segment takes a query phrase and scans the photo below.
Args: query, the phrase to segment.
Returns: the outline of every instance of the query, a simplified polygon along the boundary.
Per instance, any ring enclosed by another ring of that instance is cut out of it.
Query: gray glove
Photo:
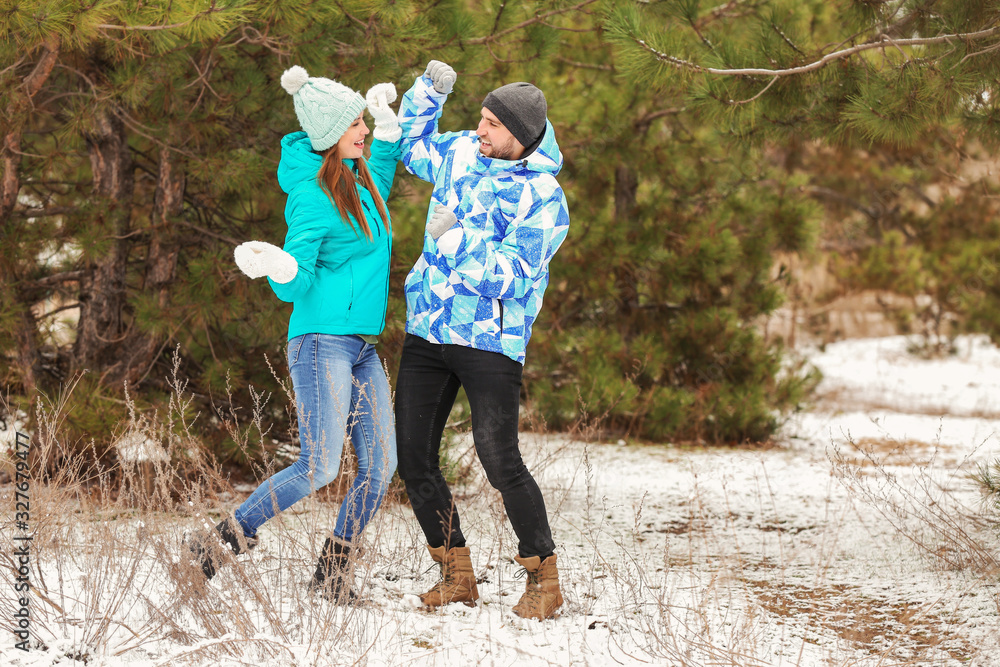
[[[242,243],[234,249],[234,259],[241,271],[251,278],[270,277],[275,283],[284,284],[294,279],[298,270],[298,265],[294,257],[282,249],[269,243],[256,241]]]
[[[448,94],[452,92],[457,76],[453,68],[445,63],[437,60],[430,60],[426,69],[424,75],[429,77],[432,81],[434,89],[439,93]]]
[[[436,240],[457,223],[457,218],[454,212],[441,204],[437,204],[431,217],[426,224],[427,231],[431,234],[432,238]]]
[[[372,134],[375,139],[392,143],[398,141],[401,135],[401,129],[395,112],[388,106],[398,97],[393,83],[380,83],[369,89],[366,95],[368,109],[374,120],[375,126]]]

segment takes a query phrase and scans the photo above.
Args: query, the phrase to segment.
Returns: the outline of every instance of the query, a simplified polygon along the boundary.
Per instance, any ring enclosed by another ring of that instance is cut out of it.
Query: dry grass
[[[213,525],[242,498],[189,434],[182,383],[177,381],[171,411],[164,415],[136,415],[119,429],[121,437],[153,442],[166,456],[143,466],[119,461],[106,468],[83,466],[61,439],[59,403],[38,409],[34,461],[62,461],[49,476],[37,472],[31,486],[33,541],[33,616],[36,649],[51,657],[49,664],[126,661],[142,665],[191,664],[319,665],[364,664],[455,664],[456,627],[501,664],[544,664],[592,660],[679,665],[769,665],[780,647],[784,665],[924,665],[928,655],[948,657],[958,663],[980,656],[979,650],[952,627],[953,598],[917,602],[890,594],[878,596],[835,578],[845,531],[860,529],[841,513],[821,522],[792,517],[762,466],[751,502],[740,498],[748,489],[708,485],[715,476],[692,469],[688,489],[612,501],[599,487],[595,459],[615,461],[607,451],[582,443],[599,420],[583,420],[576,438],[549,437],[526,443],[534,475],[561,480],[544,490],[560,550],[565,606],[555,624],[525,624],[508,613],[523,585],[510,558],[517,548],[498,493],[485,481],[468,435],[457,439],[449,455],[463,481],[456,489],[467,534],[476,536],[474,556],[483,599],[478,607],[428,614],[410,609],[404,595],[427,588],[437,579],[408,506],[392,497],[366,532],[364,555],[356,561],[357,583],[367,602],[345,609],[309,596],[304,588],[336,512],[341,490],[315,494],[267,524],[267,540],[249,557],[232,557],[210,584],[183,559],[185,533]],[[935,468],[934,444],[876,440],[851,442],[850,454],[834,453],[831,469],[854,500],[877,511],[896,539],[905,540],[946,572],[968,573],[975,585],[995,580],[998,572],[989,525],[951,491],[963,480]],[[245,443],[267,431],[257,418],[232,426]],[[14,601],[0,596],[0,626],[10,629]],[[9,561],[0,563],[0,587],[14,584]],[[670,453],[671,466],[691,465],[691,453]],[[825,499],[831,508],[838,501],[835,483]],[[466,646],[458,656],[467,661],[477,653]],[[905,464],[913,479],[901,479],[898,464]],[[261,479],[273,470],[273,460],[259,469]],[[14,527],[1,524],[7,544]]]
[[[813,398],[818,410],[834,413],[856,411],[869,413],[880,412],[888,412],[911,415],[927,415],[937,417],[960,417],[989,420],[1000,420],[1000,412],[990,409],[958,409],[946,403],[938,404],[930,402],[911,402],[895,400],[880,400],[867,395],[858,397],[854,389],[839,387],[823,391]]]
[[[877,450],[849,441],[851,448],[863,457],[860,467],[854,456],[845,456],[839,447],[833,447],[832,460],[835,473],[852,494],[877,511],[898,533],[922,552],[954,570],[967,570],[990,580],[996,580],[1000,572],[1000,561],[995,550],[995,518],[983,513],[981,503],[971,507],[956,490],[972,488],[972,472],[975,468],[971,454],[958,466],[945,471],[934,465],[934,455],[925,465],[905,467],[906,477],[888,464],[891,455],[881,457]]]
[[[968,661],[977,655],[976,648],[954,630],[937,603],[919,604],[897,601],[889,597],[872,598],[855,587],[842,584],[815,587],[780,584],[770,580],[746,580],[747,584],[764,610],[795,625],[818,633],[827,630],[873,657],[891,657],[897,660],[905,660],[915,655],[926,655],[930,648],[944,652],[956,660]]]

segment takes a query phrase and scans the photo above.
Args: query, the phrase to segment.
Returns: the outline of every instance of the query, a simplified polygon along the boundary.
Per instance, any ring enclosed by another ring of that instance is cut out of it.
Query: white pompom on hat
[[[302,66],[294,66],[282,73],[281,80],[281,86],[291,95],[297,93],[300,89],[308,80],[308,73]]]
[[[292,96],[297,117],[302,128],[309,137],[314,150],[323,151],[335,145],[366,106],[365,99],[357,92],[333,80],[320,77],[309,77],[307,72],[302,66],[293,66],[282,74],[281,85]]]

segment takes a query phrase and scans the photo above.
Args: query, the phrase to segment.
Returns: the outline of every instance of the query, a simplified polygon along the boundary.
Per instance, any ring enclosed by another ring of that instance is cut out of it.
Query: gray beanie
[[[547,103],[541,90],[528,82],[515,82],[500,87],[488,94],[484,100],[483,107],[488,108],[525,148],[524,157],[534,151],[541,142],[546,126]]]

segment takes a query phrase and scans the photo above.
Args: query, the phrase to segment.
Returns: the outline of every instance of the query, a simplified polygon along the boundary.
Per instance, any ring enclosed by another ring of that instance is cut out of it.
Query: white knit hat
[[[320,77],[309,77],[306,70],[300,66],[294,66],[284,72],[281,78],[282,87],[293,97],[296,114],[302,128],[308,135],[314,150],[323,151],[335,145],[366,106],[365,99],[357,92],[333,80]]]

